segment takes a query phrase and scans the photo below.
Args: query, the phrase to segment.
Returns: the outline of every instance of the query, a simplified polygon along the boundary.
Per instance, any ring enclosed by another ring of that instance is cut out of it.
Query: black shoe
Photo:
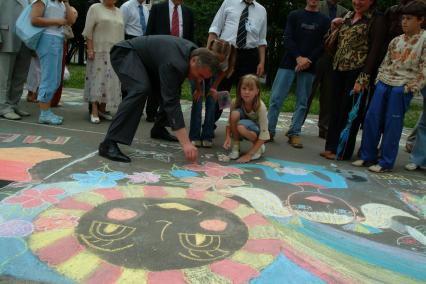
[[[156,118],[151,116],[147,116],[146,119],[146,121],[151,123],[155,122]]]
[[[178,140],[175,136],[170,134],[165,127],[153,127],[151,130],[151,138],[164,140],[172,142],[178,142]]]
[[[100,143],[98,151],[100,156],[104,157],[111,160],[116,161],[128,163],[132,160],[127,156],[121,152],[116,142],[108,140],[104,141],[104,142]]]

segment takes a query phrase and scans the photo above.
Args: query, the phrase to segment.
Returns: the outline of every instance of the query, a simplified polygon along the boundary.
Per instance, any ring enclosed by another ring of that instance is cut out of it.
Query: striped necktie
[[[247,36],[246,24],[248,19],[249,12],[248,10],[249,6],[253,3],[249,3],[245,2],[246,6],[242,12],[240,18],[239,22],[238,29],[236,44],[238,48],[244,48],[246,44]]]
[[[144,35],[145,35],[146,29],[146,24],[145,17],[143,9],[143,6],[141,5],[139,5],[139,8],[140,22],[143,34]]]

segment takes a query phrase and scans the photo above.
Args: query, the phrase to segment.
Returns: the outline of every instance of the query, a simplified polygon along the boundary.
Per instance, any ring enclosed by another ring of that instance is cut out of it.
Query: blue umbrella
[[[336,153],[336,160],[338,160],[340,156],[343,152],[346,146],[353,120],[358,116],[358,112],[360,103],[363,93],[361,92],[360,91],[357,101],[353,106],[348,116],[348,120],[346,126],[343,130],[340,135],[339,142]],[[352,90],[349,95],[353,97],[354,93]]]

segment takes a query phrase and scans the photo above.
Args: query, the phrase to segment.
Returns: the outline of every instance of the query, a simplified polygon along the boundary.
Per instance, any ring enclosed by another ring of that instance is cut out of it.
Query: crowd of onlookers
[[[294,81],[296,85],[296,106],[287,133],[288,143],[295,148],[303,148],[302,128],[315,93],[320,92],[319,136],[325,139],[325,149],[319,154],[327,159],[348,160],[352,158],[359,128],[363,129],[361,146],[353,166],[368,166],[372,172],[384,172],[392,169],[396,159],[403,126],[404,117],[413,96],[422,94],[425,108],[426,84],[426,34],[425,29],[426,5],[424,0],[401,0],[400,4],[390,7],[383,13],[376,8],[376,0],[352,0],[352,7],[343,7],[334,0],[307,0],[304,8],[291,11],[287,16],[283,38],[284,53],[272,86],[268,110],[260,98],[259,77],[264,75],[267,40],[267,13],[264,7],[254,0],[224,0],[212,22],[207,34],[207,48],[217,55],[219,70],[211,79],[191,81],[193,96],[189,137],[195,147],[212,147],[216,122],[222,116],[221,96],[237,84],[236,98],[231,106],[224,147],[231,150],[229,157],[243,163],[259,158],[265,150],[264,143],[274,141],[281,106],[289,93]],[[77,16],[67,0],[37,0],[25,5],[32,5],[31,23],[46,28],[34,52],[26,48],[13,33],[14,22],[24,7],[21,0],[3,0],[0,4],[0,12],[9,11],[6,17],[0,18],[0,115],[8,119],[18,119],[29,114],[18,107],[24,83],[30,70],[27,82],[29,94],[27,100],[38,102],[40,109],[39,122],[56,125],[63,123],[63,118],[50,110],[59,100],[64,69],[64,37]],[[110,49],[120,41],[148,35],[170,35],[194,42],[194,18],[192,10],[183,4],[183,0],[170,0],[156,4],[149,10],[142,0],[128,0],[118,9],[114,0],[104,0],[89,7],[83,34],[87,44],[87,58],[84,97],[89,103],[91,123],[100,123],[101,119],[112,120],[111,108],[118,105],[127,94],[111,64]],[[154,122],[150,137],[176,141],[176,137],[167,131],[167,116],[162,109],[161,96],[151,95],[142,103],[146,108],[146,121]],[[411,163],[406,165],[407,171],[426,166],[426,116],[422,114],[416,127],[415,143],[411,147]],[[240,156],[240,141],[243,137],[253,143],[249,151]],[[202,122],[202,104],[204,100],[205,104],[204,122]]]

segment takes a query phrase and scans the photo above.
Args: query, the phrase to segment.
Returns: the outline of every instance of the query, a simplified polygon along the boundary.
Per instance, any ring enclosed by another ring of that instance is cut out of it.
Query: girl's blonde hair
[[[223,55],[225,59],[224,61],[227,62],[227,68],[226,70],[222,70],[225,74],[226,78],[229,78],[232,74],[234,70],[234,68],[236,57],[236,51],[235,47],[228,42],[224,40],[220,39],[215,39],[211,41],[210,42],[207,48],[217,54],[222,55]]]
[[[239,81],[237,88],[237,92],[236,99],[234,105],[234,109],[241,108],[243,104],[243,101],[241,97],[241,88],[244,86],[254,87],[258,89],[258,95],[254,98],[252,107],[256,112],[259,108],[261,99],[260,98],[261,95],[260,86],[259,80],[257,76],[252,74],[247,74],[249,75],[242,76]]]

